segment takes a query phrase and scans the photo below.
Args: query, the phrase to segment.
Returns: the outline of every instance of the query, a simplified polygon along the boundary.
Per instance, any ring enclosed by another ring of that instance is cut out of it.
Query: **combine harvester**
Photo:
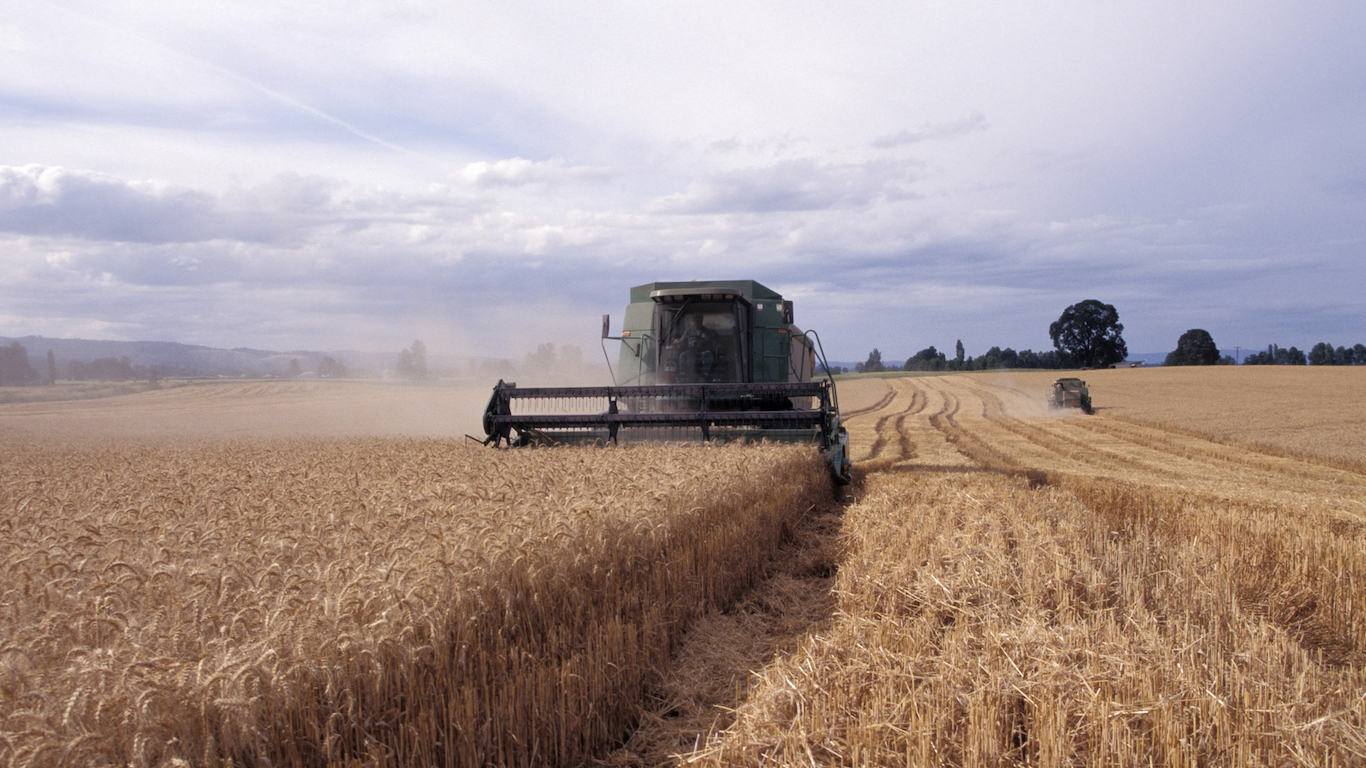
[[[1049,409],[1054,410],[1069,408],[1079,408],[1089,415],[1093,413],[1093,408],[1089,390],[1085,381],[1074,377],[1058,378],[1053,386],[1053,391],[1047,402]]]
[[[704,441],[767,440],[817,443],[837,483],[849,483],[851,469],[833,379],[814,380],[819,337],[793,325],[793,303],[755,281],[655,282],[632,288],[621,336],[610,336],[610,316],[603,316],[602,338],[621,341],[616,386],[519,388],[513,383],[498,382],[484,414],[485,445],[508,446],[651,441]]]

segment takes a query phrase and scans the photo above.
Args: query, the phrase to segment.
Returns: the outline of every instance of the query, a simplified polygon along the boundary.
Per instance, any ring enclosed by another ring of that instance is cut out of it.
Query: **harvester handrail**
[[[823,350],[823,346],[817,332],[813,330],[807,330],[801,335],[812,337],[815,341],[821,363],[830,386],[831,392],[831,405],[834,411],[838,414],[839,410],[837,392],[834,378]]]

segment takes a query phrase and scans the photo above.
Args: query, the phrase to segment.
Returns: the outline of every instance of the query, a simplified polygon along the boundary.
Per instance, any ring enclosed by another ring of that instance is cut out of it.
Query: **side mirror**
[[[606,339],[610,338],[610,315],[605,313],[602,317],[602,338]]]

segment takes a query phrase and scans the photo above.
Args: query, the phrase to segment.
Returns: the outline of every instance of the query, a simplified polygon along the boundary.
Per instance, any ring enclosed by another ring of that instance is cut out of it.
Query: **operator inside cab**
[[[693,306],[674,317],[672,325],[662,352],[660,370],[662,382],[691,383],[733,382],[739,380],[737,367],[738,353],[733,309],[729,306],[717,307],[723,311],[708,311],[705,307]]]
[[[676,342],[678,349],[678,381],[685,383],[711,382],[716,368],[716,335],[705,327],[704,320],[701,314],[693,314],[688,316],[683,330]]]

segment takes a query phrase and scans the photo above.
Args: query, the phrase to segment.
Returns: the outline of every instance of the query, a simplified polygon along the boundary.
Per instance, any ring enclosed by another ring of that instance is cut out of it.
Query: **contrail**
[[[437,162],[435,158],[393,143],[319,109],[273,89],[226,67],[190,54],[186,54],[162,45],[165,50],[175,55],[194,61],[240,82],[279,102],[314,116],[339,127],[356,136],[396,152],[405,154],[431,162]]]
[[[182,51],[114,23],[95,18],[82,11],[62,7],[63,10],[141,44],[154,47],[174,56],[212,70],[244,84],[273,100],[336,126],[362,139],[395,152],[440,165],[440,161],[428,155],[394,143],[306,103],[278,91],[227,67],[193,54]]]

